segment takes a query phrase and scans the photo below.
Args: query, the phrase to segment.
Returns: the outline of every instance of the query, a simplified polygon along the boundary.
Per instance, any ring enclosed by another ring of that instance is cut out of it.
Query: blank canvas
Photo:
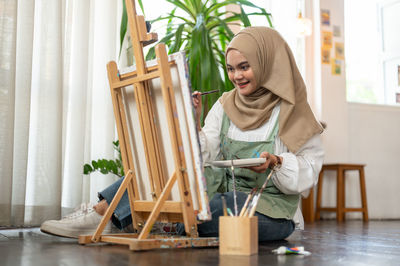
[[[206,190],[206,180],[204,176],[204,170],[198,134],[196,127],[195,116],[190,85],[188,69],[184,53],[180,52],[169,56],[169,61],[175,61],[175,64],[170,65],[178,118],[186,162],[187,172],[191,190],[194,209],[198,211],[198,220],[209,220],[211,217]],[[123,99],[127,114],[127,120],[129,129],[137,180],[141,199],[152,201],[151,190],[139,120],[136,105],[133,86],[128,86],[123,91]],[[168,127],[166,112],[161,90],[160,78],[155,78],[150,83],[150,91],[153,102],[155,116],[155,122],[161,144],[161,155],[165,164],[168,174],[165,181],[172,175],[175,169],[174,160]],[[173,201],[180,201],[179,189],[176,182],[171,193]],[[135,70],[135,66],[131,66],[120,71],[121,75]],[[146,66],[156,65],[156,60],[146,62]]]

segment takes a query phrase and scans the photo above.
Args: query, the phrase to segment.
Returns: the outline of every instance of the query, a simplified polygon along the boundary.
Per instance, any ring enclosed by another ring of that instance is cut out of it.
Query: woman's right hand
[[[254,171],[258,173],[265,173],[268,168],[272,169],[279,164],[277,163],[283,161],[283,158],[281,157],[278,158],[278,155],[275,155],[268,152],[263,152],[260,154],[260,158],[266,158],[266,162],[260,165],[249,167],[245,167],[247,168]]]
[[[198,91],[194,91],[192,94],[194,107],[195,107],[196,116],[196,120],[197,128],[200,132],[201,129],[201,126],[200,121],[202,109],[202,100],[201,93]]]

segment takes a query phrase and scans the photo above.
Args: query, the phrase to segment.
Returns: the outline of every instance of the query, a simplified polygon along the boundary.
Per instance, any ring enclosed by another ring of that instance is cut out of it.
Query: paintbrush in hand
[[[197,95],[201,95],[201,96],[214,93],[219,92],[219,89],[215,89],[217,90],[205,91],[207,92],[201,92],[197,94],[192,94],[192,97],[197,97]]]

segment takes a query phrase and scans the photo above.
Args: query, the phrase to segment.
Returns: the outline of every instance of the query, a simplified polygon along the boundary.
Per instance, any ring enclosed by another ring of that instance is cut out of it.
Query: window
[[[345,0],[345,38],[346,72],[347,100],[355,102],[386,104],[400,104],[400,36],[397,31],[400,27],[400,20],[397,15],[400,14],[400,0]]]
[[[400,12],[400,0],[392,1],[385,1],[379,5],[379,11],[380,27],[382,46],[382,64],[385,93],[384,97],[387,104],[400,104],[400,36],[399,32],[400,26],[400,20],[399,16]]]

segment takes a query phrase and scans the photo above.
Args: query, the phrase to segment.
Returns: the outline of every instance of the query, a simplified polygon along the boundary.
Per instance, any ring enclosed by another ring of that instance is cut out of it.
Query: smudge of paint
[[[260,156],[260,152],[256,150],[253,150],[252,158],[259,158]]]

